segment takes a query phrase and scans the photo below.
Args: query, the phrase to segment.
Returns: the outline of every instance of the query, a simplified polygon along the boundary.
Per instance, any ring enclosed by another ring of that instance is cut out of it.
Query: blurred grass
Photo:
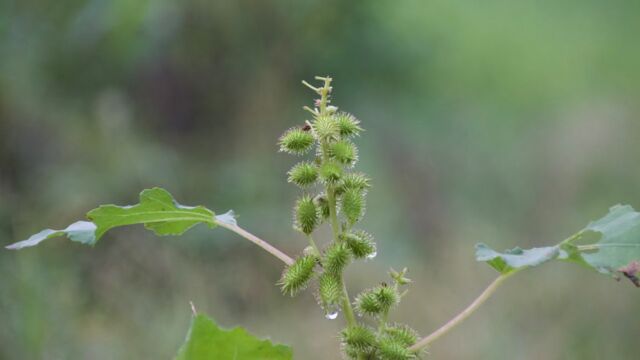
[[[301,107],[313,97],[298,82],[329,73],[335,78],[335,104],[360,116],[367,131],[361,139],[361,168],[375,179],[364,226],[377,236],[380,251],[376,261],[356,265],[348,274],[353,294],[384,279],[386,268],[408,265],[415,285],[394,317],[427,333],[465,306],[494,276],[490,268],[473,262],[473,244],[480,240],[499,248],[551,244],[605,213],[608,206],[621,202],[640,207],[639,133],[640,49],[636,46],[638,3],[633,1],[506,1],[358,2],[144,1],[65,0],[57,1],[5,1],[0,6],[0,238],[5,245],[47,226],[64,226],[100,203],[132,204],[142,187],[165,186],[184,204],[206,204],[218,212],[235,209],[241,224],[294,255],[306,242],[290,229],[291,209],[297,191],[285,183],[285,171],[296,161],[276,152],[275,140],[284,130],[305,120]],[[179,238],[155,238],[138,228],[112,232],[92,249],[59,240],[17,253],[0,250],[0,359],[141,359],[172,358],[190,322],[190,300],[225,326],[242,325],[254,333],[293,345],[298,358],[314,359],[337,358],[339,323],[325,320],[310,293],[294,299],[282,297],[274,285],[282,265],[252,245],[225,232],[200,229]],[[572,266],[553,264],[511,280],[475,317],[430,349],[435,359],[634,359],[639,323],[634,316],[636,290]]]

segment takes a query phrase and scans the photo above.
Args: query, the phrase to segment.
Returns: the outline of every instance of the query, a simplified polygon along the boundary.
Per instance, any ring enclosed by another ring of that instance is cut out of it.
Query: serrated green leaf
[[[9,249],[16,250],[37,245],[44,240],[65,235],[71,240],[85,244],[92,245],[96,242],[95,232],[96,226],[94,223],[85,221],[79,221],[69,225],[66,229],[58,230],[46,229],[38,233],[33,235],[28,239],[10,245],[5,248]]]
[[[140,194],[140,204],[129,206],[103,205],[89,212],[86,216],[96,224],[96,240],[100,238],[105,232],[115,227],[136,224],[144,224],[146,228],[158,235],[180,235],[198,223],[204,223],[212,228],[216,226],[213,212],[202,206],[191,207],[181,205],[174,200],[170,193],[161,188],[144,189]]]
[[[557,257],[560,249],[556,246],[551,247],[533,248],[528,250],[524,250],[517,247],[511,250],[507,250],[503,253],[497,252],[481,242],[476,245],[476,260],[486,262],[500,273],[505,274],[521,268],[535,266],[539,265]]]
[[[596,270],[600,273],[618,278],[625,276],[635,285],[640,287],[640,224],[640,213],[635,211],[630,205],[616,205],[611,207],[607,215],[597,220],[590,222],[585,228],[566,240],[554,246],[524,250],[517,248],[501,253],[495,251],[483,244],[476,244],[476,260],[486,262],[499,272],[505,274],[526,267],[536,266],[553,259],[574,262]]]
[[[261,340],[255,337],[242,328],[238,327],[228,330],[221,329],[213,320],[203,315],[196,315],[193,320],[185,341],[174,360],[211,360],[215,359],[224,360],[228,359],[241,360],[292,360],[292,351],[290,347],[278,344],[273,344],[268,340]]]
[[[576,261],[589,266],[603,274],[616,276],[624,271],[625,267],[640,261],[640,214],[628,205],[616,205],[611,207],[608,214],[602,218],[591,222],[581,231],[579,235],[562,245],[573,245],[574,252],[569,251],[566,260]],[[594,234],[596,242],[590,242],[585,244],[585,240],[592,238]],[[565,246],[563,249],[572,249]]]
[[[70,240],[93,246],[107,231],[115,227],[127,225],[142,224],[148,229],[153,231],[158,235],[180,235],[198,223],[204,223],[213,228],[217,226],[216,220],[229,223],[236,222],[232,211],[218,217],[210,210],[202,206],[192,207],[182,205],[176,202],[169,192],[160,188],[144,189],[140,194],[140,204],[129,206],[103,205],[89,212],[86,216],[93,222],[85,221],[78,221],[61,230],[46,229],[32,236],[28,239],[13,244],[6,247],[8,249],[20,249],[36,245],[45,240],[56,237],[66,235]]]

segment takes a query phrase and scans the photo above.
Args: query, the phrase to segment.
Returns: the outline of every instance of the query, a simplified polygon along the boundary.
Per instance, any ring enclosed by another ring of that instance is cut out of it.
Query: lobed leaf
[[[575,237],[561,245],[565,253],[562,258],[566,260],[573,261],[593,268],[602,274],[616,276],[620,274],[630,277],[635,276],[638,270],[634,270],[633,264],[640,262],[640,213],[635,211],[630,205],[616,205],[611,207],[608,214],[602,218],[590,223]],[[590,235],[595,235],[597,242],[583,244],[586,240],[590,240]]]
[[[58,230],[46,229],[32,236],[28,239],[7,246],[8,249],[19,249],[37,245],[44,240],[65,235],[71,240],[90,245],[94,245],[107,231],[115,227],[137,224],[141,224],[158,235],[180,235],[198,223],[203,223],[212,228],[217,226],[217,221],[234,221],[232,212],[228,213],[217,219],[212,211],[202,206],[191,207],[182,205],[176,202],[169,192],[160,188],[144,189],[140,194],[140,203],[132,206],[103,205],[90,211],[87,215],[88,219],[93,221],[79,221],[70,225],[65,230]]]
[[[476,244],[476,260],[486,262],[500,273],[505,274],[521,268],[535,266],[558,257],[559,249],[557,246],[549,247],[535,248],[524,250],[518,247],[501,253],[493,250],[483,243]]]
[[[566,240],[554,246],[524,250],[517,248],[500,253],[481,243],[476,245],[476,259],[487,263],[502,274],[509,273],[522,268],[536,266],[553,259],[577,263],[618,279],[622,275],[627,278],[635,285],[640,287],[640,280],[638,276],[640,272],[640,213],[635,211],[630,205],[614,205],[605,216],[588,224],[585,228]]]
[[[45,229],[38,233],[33,235],[26,240],[20,241],[10,245],[6,246],[7,249],[16,250],[37,245],[44,240],[65,235],[71,240],[85,244],[92,245],[97,241],[95,235],[96,226],[94,223],[85,221],[78,221],[68,226],[66,229],[60,230]]]
[[[293,357],[291,348],[284,345],[274,344],[269,340],[262,340],[255,337],[242,328],[238,327],[228,330],[221,329],[213,320],[203,315],[197,315],[193,319],[185,341],[174,360],[234,359],[239,360],[289,360]]]
[[[205,223],[213,228],[216,224],[213,211],[201,206],[194,207],[179,205],[168,191],[160,188],[144,189],[140,195],[140,203],[132,206],[103,205],[89,212],[86,216],[96,224],[96,238],[98,239],[107,231],[115,227],[136,224],[144,224],[147,229],[151,230],[157,235],[180,235],[198,223]]]

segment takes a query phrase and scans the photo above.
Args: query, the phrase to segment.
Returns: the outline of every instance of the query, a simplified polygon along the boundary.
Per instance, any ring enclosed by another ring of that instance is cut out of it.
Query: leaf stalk
[[[225,228],[239,235],[252,242],[271,254],[279,259],[289,266],[293,264],[294,260],[286,254],[273,246],[266,241],[256,236],[236,225],[235,225],[220,221],[215,222],[220,226]]]
[[[466,308],[461,312],[442,326],[429,335],[420,340],[408,349],[411,351],[417,352],[426,347],[450,331],[465,320],[479,308],[483,303],[487,301],[506,279],[519,271],[512,271],[512,272],[500,275]]]

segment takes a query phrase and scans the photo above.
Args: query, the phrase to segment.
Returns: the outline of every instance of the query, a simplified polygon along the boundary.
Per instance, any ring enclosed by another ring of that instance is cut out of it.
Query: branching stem
[[[220,221],[216,223],[220,226],[232,231],[241,236],[247,239],[260,247],[276,257],[282,261],[287,265],[291,265],[295,262],[293,259],[284,253],[267,242],[252,234],[236,225],[231,224],[224,222]]]
[[[504,280],[516,273],[518,271],[514,271],[509,273],[500,275],[466,308],[464,310],[434,332],[420,340],[408,349],[416,352],[424,348],[447,333],[461,323],[480,307],[494,293]]]

